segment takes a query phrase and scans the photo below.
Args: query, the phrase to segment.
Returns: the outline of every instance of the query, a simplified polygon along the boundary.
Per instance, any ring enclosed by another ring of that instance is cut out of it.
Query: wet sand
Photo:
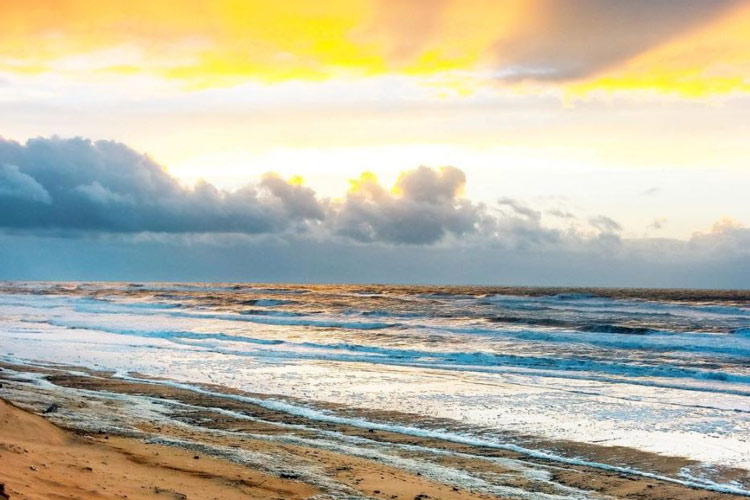
[[[699,469],[700,464],[676,457],[665,457],[629,449],[564,442],[539,442],[528,436],[507,436],[513,442],[583,460],[619,464],[635,471],[611,470],[553,461],[509,449],[497,449],[333,421],[316,420],[255,403],[269,397],[202,385],[202,393],[145,379],[137,381],[114,378],[112,374],[71,367],[0,363],[0,395],[19,407],[2,402],[0,424],[0,479],[11,498],[206,498],[359,498],[410,499],[551,498],[725,499],[746,497],[644,476],[636,472],[644,469],[666,478],[679,478],[681,471]],[[746,487],[750,481],[746,470],[711,471],[726,481]],[[369,413],[366,420],[409,422],[419,417],[392,412]],[[335,415],[362,416],[350,408],[327,406]],[[451,423],[421,420],[419,426],[439,428]]]

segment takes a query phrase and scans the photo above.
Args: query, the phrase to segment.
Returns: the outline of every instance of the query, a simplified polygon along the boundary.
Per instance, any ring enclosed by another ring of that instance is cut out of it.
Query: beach
[[[26,367],[3,364],[3,391],[21,404],[21,408],[2,401],[0,444],[3,469],[0,475],[10,498],[328,498],[443,499],[588,497],[701,499],[743,497],[628,473],[578,465],[564,465],[512,451],[479,447],[427,437],[418,438],[385,431],[325,423],[315,426],[242,401],[236,392],[226,394],[232,398],[190,393],[156,384],[115,381],[103,373],[83,371],[74,376],[63,374],[72,367]],[[690,464],[684,461],[636,453],[633,449],[575,449],[579,453],[640,461],[666,475]],[[496,478],[495,492],[489,492],[488,484],[462,484],[459,470],[477,477]],[[314,435],[332,433],[347,437],[348,446],[335,446]],[[166,407],[169,411],[148,412],[139,406],[148,404]],[[43,388],[27,383],[43,377],[51,382]],[[556,443],[557,448],[574,450],[574,443]],[[374,450],[385,448],[399,451],[386,456]]]
[[[730,293],[699,297],[686,292],[643,297],[643,292],[612,291],[595,295],[556,290],[508,291],[289,286],[81,284],[14,284],[3,289],[0,376],[3,417],[0,482],[18,498],[162,498],[382,498],[386,499],[541,498],[672,498],[680,500],[749,496],[746,374],[739,355],[745,347],[743,295]]]

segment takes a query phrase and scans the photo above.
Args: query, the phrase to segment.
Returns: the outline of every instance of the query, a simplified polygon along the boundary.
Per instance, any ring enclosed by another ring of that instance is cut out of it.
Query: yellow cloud
[[[379,186],[377,176],[373,172],[369,171],[365,171],[361,173],[359,178],[349,180],[350,186],[348,192],[352,194],[359,193],[364,193],[369,191],[375,186]]]
[[[369,2],[353,0],[332,0],[324,2],[289,0],[274,2],[255,0],[201,0],[188,3],[165,0],[117,0],[102,2],[95,0],[30,0],[26,2],[0,2],[0,67],[16,71],[49,69],[56,60],[74,55],[84,55],[111,47],[136,47],[142,54],[142,69],[169,77],[205,80],[209,83],[236,77],[250,77],[260,80],[273,80],[293,78],[314,78],[327,71],[354,68],[376,68],[382,65],[382,59],[372,47],[351,42],[347,35],[368,15]]]
[[[251,80],[270,83],[294,79],[317,80],[341,77],[399,74],[428,80],[428,84],[446,88],[445,97],[470,94],[473,88],[490,83],[533,92],[550,87],[567,89],[574,96],[597,90],[653,90],[695,96],[750,90],[750,8],[728,10],[737,0],[689,1],[691,8],[657,1],[654,5],[608,0],[570,4],[553,0],[327,0],[323,3],[306,0],[195,0],[187,3],[174,0],[28,0],[0,2],[0,71],[24,73],[59,72],[83,79],[93,74],[131,75],[144,74],[180,81],[192,88],[223,86]],[[632,19],[644,20],[635,26]]]
[[[296,175],[291,177],[288,179],[288,184],[289,184],[293,186],[300,186],[304,185],[304,178],[300,175]]]
[[[702,97],[718,94],[750,91],[750,6],[746,3],[742,8],[731,11],[713,23],[687,36],[682,37],[648,51],[618,67],[593,78],[572,84],[567,88],[571,95],[584,95],[594,91],[606,91],[610,92],[640,90],[676,94],[689,97]]]

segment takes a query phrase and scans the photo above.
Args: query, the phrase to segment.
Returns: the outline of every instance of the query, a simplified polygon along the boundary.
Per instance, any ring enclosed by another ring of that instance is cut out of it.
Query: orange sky
[[[266,82],[391,74],[445,76],[443,84],[470,90],[472,86],[494,84],[518,87],[518,78],[535,92],[540,84],[570,86],[575,93],[603,90],[643,89],[699,95],[747,90],[750,59],[750,7],[744,2],[703,2],[707,7],[656,9],[653,23],[636,11],[625,12],[612,1],[567,3],[550,0],[521,1],[503,0],[415,0],[403,2],[384,0],[336,0],[321,2],[290,0],[283,2],[219,0],[189,2],[126,0],[33,0],[22,2],[5,0],[0,3],[0,70],[23,73],[60,72],[84,79],[93,73],[144,74],[183,81],[188,86],[207,87],[229,85],[248,80]]]

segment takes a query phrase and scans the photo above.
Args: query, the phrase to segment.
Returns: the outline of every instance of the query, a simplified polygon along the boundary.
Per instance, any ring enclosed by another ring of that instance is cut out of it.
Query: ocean
[[[11,367],[50,367],[78,376],[105,371],[113,379],[161,384],[176,389],[244,398],[275,412],[321,425],[343,425],[510,452],[534,460],[583,465],[744,495],[750,494],[750,291],[735,291],[272,284],[194,283],[5,283],[0,284],[0,359]],[[677,457],[682,465],[675,469],[660,468],[644,457]],[[27,375],[27,382],[41,387],[49,382]],[[600,453],[602,449],[635,451]]]

